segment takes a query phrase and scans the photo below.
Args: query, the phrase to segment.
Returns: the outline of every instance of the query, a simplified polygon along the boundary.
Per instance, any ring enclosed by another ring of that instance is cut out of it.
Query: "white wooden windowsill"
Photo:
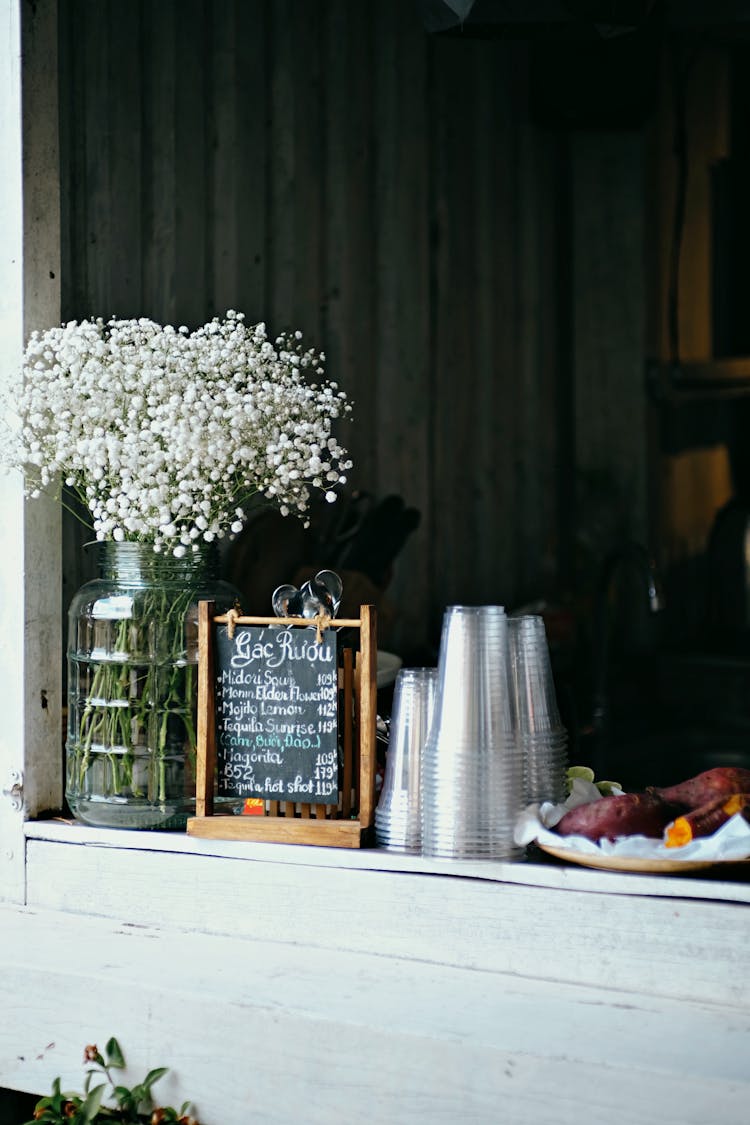
[[[27,839],[82,846],[122,849],[129,851],[181,854],[247,862],[346,869],[353,871],[374,871],[432,875],[559,889],[563,888],[610,894],[650,896],[750,903],[750,875],[742,877],[742,869],[734,868],[735,877],[722,877],[722,867],[684,877],[611,872],[549,862],[517,861],[513,862],[438,860],[418,855],[403,855],[378,848],[348,849],[211,840],[204,840],[179,833],[142,832],[92,828],[62,820],[27,821],[24,828]]]
[[[373,1123],[487,1122],[633,1125],[697,1125],[741,1118],[750,1094],[750,944],[747,940],[748,884],[723,880],[625,875],[543,863],[455,863],[387,853],[192,839],[182,835],[98,830],[51,820],[26,824],[26,907],[0,906],[3,966],[0,976],[0,1085],[43,1093],[58,1073],[71,1088],[80,1088],[82,1044],[118,1035],[135,1070],[166,1064],[173,1070],[161,1091],[165,1100],[196,1099],[202,1125],[245,1125],[248,1121],[336,1123],[357,1113]]]

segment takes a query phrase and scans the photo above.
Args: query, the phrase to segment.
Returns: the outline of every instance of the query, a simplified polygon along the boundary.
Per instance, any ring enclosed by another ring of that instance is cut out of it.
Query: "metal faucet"
[[[594,650],[595,664],[595,679],[592,704],[592,728],[598,742],[608,734],[609,714],[610,595],[612,585],[621,568],[627,564],[634,568],[644,583],[649,612],[653,614],[661,612],[665,607],[664,594],[656,565],[645,546],[635,541],[630,541],[613,551],[604,559],[596,599]]]

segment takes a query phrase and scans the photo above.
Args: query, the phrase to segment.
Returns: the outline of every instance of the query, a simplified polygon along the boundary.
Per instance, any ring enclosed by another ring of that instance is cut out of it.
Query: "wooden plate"
[[[561,847],[548,846],[537,841],[536,846],[546,853],[566,862],[604,870],[638,873],[683,874],[695,871],[726,866],[750,865],[750,859],[726,860],[700,860],[661,858],[629,857],[625,856],[588,854]]]

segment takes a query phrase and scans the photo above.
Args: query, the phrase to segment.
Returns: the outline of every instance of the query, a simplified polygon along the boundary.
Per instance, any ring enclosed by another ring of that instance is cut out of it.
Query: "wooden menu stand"
[[[343,661],[338,670],[339,720],[340,764],[338,804],[307,804],[298,802],[265,800],[263,815],[214,814],[214,782],[217,761],[215,651],[215,625],[286,625],[306,628],[317,625],[315,619],[242,616],[234,614],[215,615],[214,602],[199,602],[198,639],[198,705],[197,728],[196,813],[187,823],[187,834],[199,838],[276,842],[354,848],[362,847],[373,830],[375,802],[377,655],[375,607],[361,605],[359,619],[334,619],[331,627],[360,629],[360,646],[356,656],[351,648],[343,648]]]

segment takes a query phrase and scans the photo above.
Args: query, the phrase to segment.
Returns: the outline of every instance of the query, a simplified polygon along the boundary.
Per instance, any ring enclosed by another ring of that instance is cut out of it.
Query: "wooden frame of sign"
[[[244,616],[232,612],[216,616],[214,602],[200,601],[198,621],[198,693],[196,795],[196,815],[187,821],[187,835],[203,838],[259,841],[355,848],[363,846],[373,831],[375,804],[377,656],[375,607],[361,605],[359,619],[314,619]],[[317,804],[310,802],[266,799],[257,802],[259,815],[222,814],[214,812],[214,792],[217,758],[216,625],[226,625],[230,636],[240,626],[317,628],[317,641],[325,629],[359,629],[359,652],[343,647],[337,673],[339,762],[337,803]]]

